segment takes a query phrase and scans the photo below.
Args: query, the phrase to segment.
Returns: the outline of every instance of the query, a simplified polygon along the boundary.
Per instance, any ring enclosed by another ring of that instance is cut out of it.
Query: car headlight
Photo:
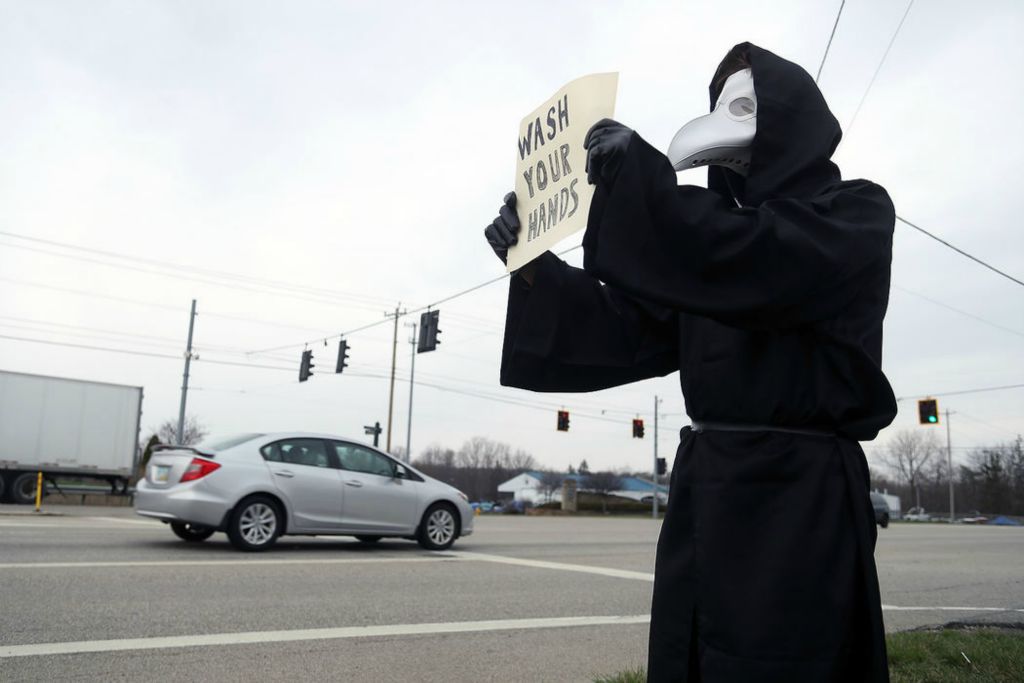
[[[467,495],[461,491],[457,490],[457,494],[467,503],[469,502]]]

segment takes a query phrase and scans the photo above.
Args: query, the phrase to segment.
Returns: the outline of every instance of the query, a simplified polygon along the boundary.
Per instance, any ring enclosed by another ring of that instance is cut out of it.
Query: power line
[[[88,253],[105,257],[129,261],[133,263],[144,263],[161,268],[195,273],[203,275],[244,282],[291,291],[303,292],[321,296],[349,299],[367,304],[380,305],[389,299],[305,285],[301,285],[275,280],[239,274],[215,269],[192,266],[105,250],[97,249],[76,244],[51,240],[0,230],[0,235],[12,238]],[[57,255],[53,252],[42,252]],[[7,244],[18,248],[25,248]]]
[[[342,338],[377,326],[392,321],[392,317],[385,317],[380,320],[333,335],[326,337],[320,337],[293,344],[284,345],[251,351],[250,353],[255,355],[267,352],[309,345],[321,341],[325,341]],[[444,297],[424,306],[405,311],[400,317],[426,311],[445,303],[495,283],[510,278],[509,273],[498,277],[490,279],[468,288]],[[583,247],[581,244],[557,253],[560,256]]]
[[[818,83],[824,65],[827,59],[832,42],[836,32],[845,3],[845,0],[842,1],[836,17],[826,48],[820,63],[819,68],[815,77],[815,82]]]
[[[904,13],[867,87],[850,121],[847,125],[845,131],[846,135],[848,135],[881,69],[905,21],[915,0],[910,0]]]
[[[969,394],[995,391],[1024,388],[1024,384],[1007,385],[969,389],[936,393],[910,395],[896,398],[896,401],[900,401],[919,398],[925,398],[940,397]]]
[[[917,230],[940,243],[983,266],[1004,277],[1019,285],[1024,286],[1024,281],[1012,276],[1005,272],[972,255],[914,223],[905,219],[897,214],[896,218],[903,223]]]
[[[892,288],[920,298],[936,305],[996,328],[1024,338],[1024,332],[998,324],[942,302],[915,291],[906,288],[898,285],[892,285]]]

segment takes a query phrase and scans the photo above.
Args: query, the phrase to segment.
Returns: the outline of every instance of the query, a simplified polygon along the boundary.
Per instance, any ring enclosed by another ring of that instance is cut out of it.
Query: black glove
[[[500,207],[499,214],[484,230],[484,234],[491,247],[503,263],[507,263],[507,254],[509,247],[517,244],[520,225],[515,209],[516,203],[516,196],[514,192],[509,192],[504,199],[504,204]]]
[[[633,130],[616,121],[607,118],[599,121],[591,127],[585,138],[584,146],[587,151],[586,167],[588,183],[596,185],[599,179],[610,186],[614,181],[633,135]]]

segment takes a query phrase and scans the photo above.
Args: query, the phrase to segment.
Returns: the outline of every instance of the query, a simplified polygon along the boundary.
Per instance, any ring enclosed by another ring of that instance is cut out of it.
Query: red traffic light
[[[557,417],[557,431],[568,431],[569,427],[569,412],[564,410],[559,410]]]
[[[632,434],[633,438],[644,438],[644,420],[637,418],[632,420]]]

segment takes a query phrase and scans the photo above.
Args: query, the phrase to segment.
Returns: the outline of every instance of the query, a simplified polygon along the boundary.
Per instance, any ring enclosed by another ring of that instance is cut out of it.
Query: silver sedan
[[[217,531],[225,531],[234,547],[252,552],[269,548],[280,535],[350,535],[369,544],[387,536],[414,539],[429,550],[447,550],[458,537],[472,534],[474,517],[466,496],[457,489],[432,478],[370,446],[335,436],[304,433],[250,434],[203,443],[195,447],[162,447],[151,455],[144,478],[137,484],[134,503],[137,514],[168,522],[176,535],[186,541],[201,542]]]

